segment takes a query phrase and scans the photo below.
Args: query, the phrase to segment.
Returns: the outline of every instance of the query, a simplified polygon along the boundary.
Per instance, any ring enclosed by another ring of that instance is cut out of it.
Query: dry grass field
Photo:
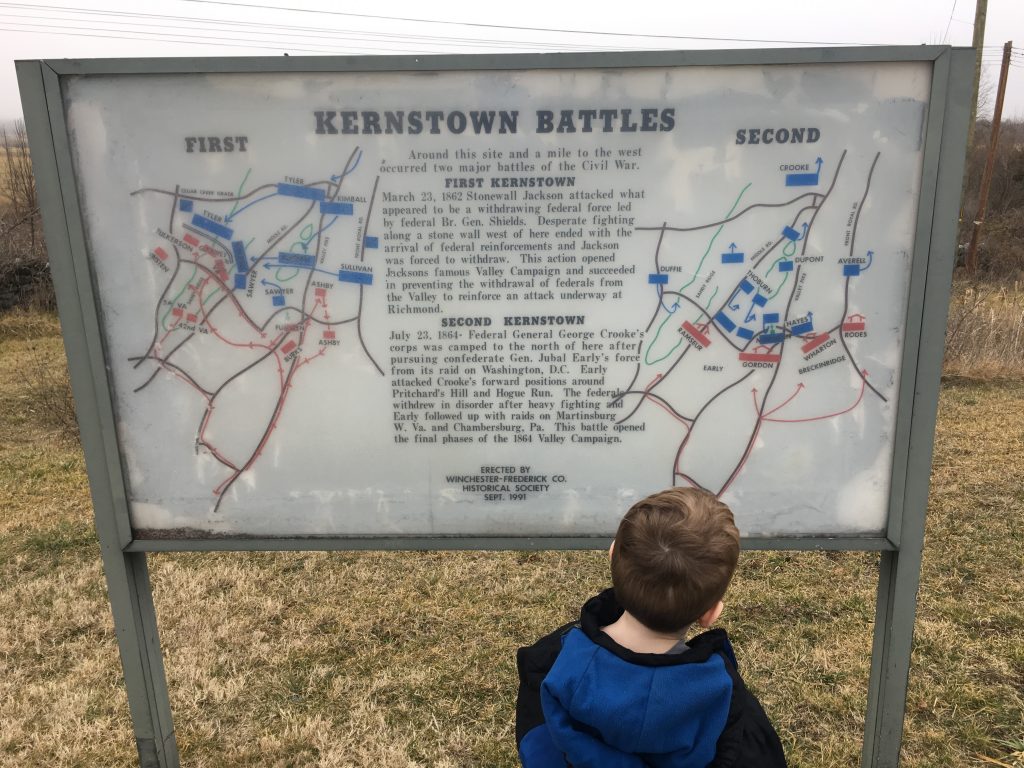
[[[953,375],[965,374],[989,379],[1019,376],[1024,368],[1024,284],[1017,280],[999,283],[987,281],[958,281],[953,286],[946,337],[946,372]]]
[[[573,615],[582,599],[605,585],[606,565],[603,553],[469,553],[168,554],[150,559],[182,764],[192,767],[313,766],[513,766],[514,648]],[[56,321],[42,314],[0,314],[0,697],[0,766],[131,766],[136,760],[80,450],[62,427],[63,354]],[[909,701],[903,765],[907,768],[1024,765],[1024,381],[951,378],[943,386]],[[877,558],[866,553],[745,553],[723,620],[735,640],[741,667],[780,729],[792,766],[849,768],[858,764],[865,702]]]

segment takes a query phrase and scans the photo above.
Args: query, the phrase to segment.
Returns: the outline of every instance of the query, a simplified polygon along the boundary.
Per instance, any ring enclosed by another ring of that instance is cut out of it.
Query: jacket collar
[[[716,651],[725,651],[731,657],[731,649],[724,629],[715,629],[704,632],[688,641],[689,649],[683,653],[671,654],[638,653],[622,646],[601,630],[601,627],[614,623],[625,611],[616,601],[613,589],[609,588],[587,601],[581,611],[580,627],[584,634],[595,644],[609,651],[625,661],[642,666],[652,667],[673,666],[682,664],[706,662]]]

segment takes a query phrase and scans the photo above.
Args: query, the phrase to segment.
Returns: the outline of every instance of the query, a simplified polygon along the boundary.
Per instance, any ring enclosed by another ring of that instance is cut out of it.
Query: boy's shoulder
[[[526,733],[544,724],[544,718],[540,698],[540,690],[544,679],[554,665],[562,649],[564,636],[573,629],[580,627],[580,621],[575,621],[562,625],[539,639],[530,646],[522,647],[517,650],[517,667],[519,675],[519,686],[516,709],[516,743],[521,744]]]

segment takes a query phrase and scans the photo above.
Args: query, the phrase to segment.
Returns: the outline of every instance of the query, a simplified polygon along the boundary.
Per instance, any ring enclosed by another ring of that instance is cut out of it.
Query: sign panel
[[[746,536],[883,535],[886,529],[900,374],[932,69],[931,61],[616,69],[86,76],[65,78],[66,112],[105,344],[133,529],[138,538],[277,537],[323,535],[610,536],[628,504],[667,485],[696,485],[723,496]]]

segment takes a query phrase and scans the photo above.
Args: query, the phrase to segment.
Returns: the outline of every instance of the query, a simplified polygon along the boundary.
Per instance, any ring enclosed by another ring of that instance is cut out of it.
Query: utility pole
[[[973,229],[966,259],[966,266],[968,274],[973,274],[977,271],[978,263],[977,249],[980,232],[986,213],[989,191],[995,162],[996,152],[1000,130],[1001,116],[1012,49],[1012,41],[1008,41],[1004,46],[1002,63],[996,101],[993,116],[990,142],[979,194],[978,208],[973,225]]]
[[[964,177],[961,183],[961,199],[958,216],[958,234],[957,241],[959,249],[960,233],[965,217],[965,203],[967,195],[968,185],[967,180],[973,148],[974,135],[977,117],[977,108],[980,86],[980,79],[982,71],[987,10],[987,0],[976,0],[976,7],[973,25],[973,36],[972,45],[975,51],[976,58],[973,82],[973,93],[970,104],[970,116],[968,128],[966,147],[966,162],[964,168]],[[954,12],[956,6],[954,2]]]
[[[972,45],[976,52],[976,59],[973,94],[968,132],[967,147],[970,153],[973,142],[982,66],[987,9],[987,0],[977,0],[973,29],[973,38]]]

